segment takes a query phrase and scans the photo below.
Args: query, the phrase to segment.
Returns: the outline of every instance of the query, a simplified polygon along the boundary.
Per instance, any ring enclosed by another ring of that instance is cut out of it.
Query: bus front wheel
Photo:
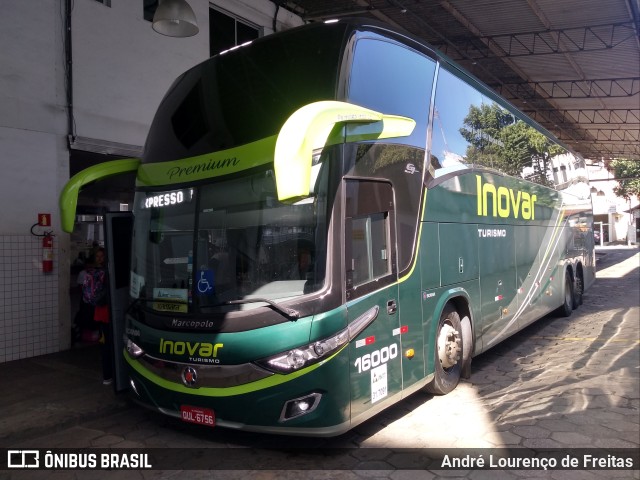
[[[461,324],[459,314],[451,306],[447,306],[443,312],[439,321],[435,343],[435,354],[434,377],[433,381],[425,387],[428,392],[439,395],[443,395],[452,391],[457,385],[461,376],[463,348],[463,340]]]

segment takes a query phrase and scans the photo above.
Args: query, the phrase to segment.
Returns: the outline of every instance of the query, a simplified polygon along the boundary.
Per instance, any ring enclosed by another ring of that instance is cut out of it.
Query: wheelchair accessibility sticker
[[[208,269],[204,269],[197,272],[197,289],[198,295],[204,296],[213,295],[214,293],[214,274],[213,270]]]

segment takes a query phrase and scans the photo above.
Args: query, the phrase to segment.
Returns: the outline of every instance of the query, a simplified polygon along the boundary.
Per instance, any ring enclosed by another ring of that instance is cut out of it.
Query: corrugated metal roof
[[[294,0],[286,3],[309,21],[348,15],[375,17],[401,27],[433,44],[530,115],[585,157],[594,159],[620,157],[640,159],[640,23],[638,2],[634,0],[463,0]]]

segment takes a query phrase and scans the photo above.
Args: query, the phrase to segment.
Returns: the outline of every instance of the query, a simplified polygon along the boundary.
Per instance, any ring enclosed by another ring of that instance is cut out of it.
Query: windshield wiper
[[[213,308],[218,307],[224,305],[235,305],[253,303],[266,303],[268,307],[269,307],[281,314],[285,317],[291,320],[296,320],[300,318],[300,314],[297,310],[282,306],[270,300],[263,298],[252,298],[248,299],[243,299],[226,301],[215,305],[211,305],[201,306],[200,309],[209,308]]]

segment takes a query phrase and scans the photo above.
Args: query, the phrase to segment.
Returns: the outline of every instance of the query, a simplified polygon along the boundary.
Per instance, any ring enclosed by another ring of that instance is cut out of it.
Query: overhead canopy
[[[286,6],[308,21],[317,21],[349,16],[372,17],[400,27],[426,40],[490,86],[584,157],[595,160],[622,157],[640,160],[640,21],[638,0],[531,0],[516,2],[510,0],[410,1],[388,0],[292,0]]]

